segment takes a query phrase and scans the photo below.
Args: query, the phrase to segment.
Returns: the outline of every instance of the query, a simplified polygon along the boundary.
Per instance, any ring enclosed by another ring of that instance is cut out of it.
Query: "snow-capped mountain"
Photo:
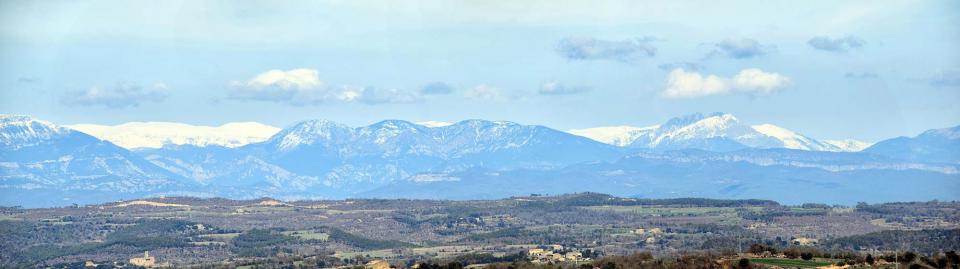
[[[422,125],[400,120],[389,120],[358,128],[352,128],[345,125],[323,120],[315,120],[302,122],[282,131],[264,143],[250,146],[257,147],[266,147],[277,152],[286,153],[299,149],[318,148],[327,150],[325,154],[333,154],[339,157],[350,158],[361,156],[378,156],[385,157],[405,155],[428,156],[444,159],[453,159],[460,158],[473,154],[485,154],[506,151],[510,152],[532,148],[553,148],[569,151],[571,155],[581,149],[615,152],[616,150],[600,143],[541,126],[525,125],[502,121],[467,120],[444,126],[427,127]],[[557,156],[543,156],[547,159]]]
[[[842,152],[858,152],[870,147],[872,143],[851,139],[844,139],[840,140],[822,140],[822,142],[832,145],[838,148]]]
[[[619,149],[588,139],[540,126],[522,125],[510,122],[499,122],[479,120],[468,120],[441,127],[428,127],[400,120],[389,120],[362,127],[354,128],[328,121],[316,120],[302,122],[282,131],[267,141],[242,148],[300,174],[325,177],[331,182],[360,180],[367,181],[397,180],[407,178],[417,173],[431,171],[438,172],[467,169],[471,167],[486,166],[505,168],[536,167],[551,168],[587,161],[612,160],[621,156]]]
[[[958,127],[928,131],[915,138],[897,138],[878,143],[863,152],[839,152],[821,151],[839,142],[821,142],[774,125],[745,125],[731,115],[718,113],[706,115],[698,114],[675,118],[657,126],[644,128],[621,127],[571,132],[594,137],[609,144],[545,127],[502,121],[468,120],[440,126],[391,119],[358,128],[324,120],[304,121],[284,129],[264,141],[235,147],[170,143],[162,147],[128,150],[84,133],[24,116],[0,116],[0,205],[50,206],[156,195],[190,195],[235,198],[273,197],[283,199],[345,198],[359,196],[476,199],[544,192],[559,193],[592,190],[624,195],[668,193],[691,196],[772,197],[816,198],[818,202],[843,202],[876,197],[871,192],[883,193],[883,199],[925,197],[959,199],[955,192],[931,190],[913,186],[956,186],[960,167]],[[924,183],[905,188],[890,183],[904,180]],[[884,182],[866,192],[857,188],[875,181]],[[847,148],[856,148],[859,144],[847,141]]]
[[[670,119],[664,124],[641,128],[625,126],[596,128],[573,130],[568,132],[609,144],[619,146],[665,150],[686,149],[690,148],[717,151],[727,151],[748,148],[783,148],[816,151],[858,151],[864,143],[853,140],[832,143],[822,142],[787,129],[770,124],[750,125],[742,123],[734,115],[721,113],[703,114],[698,113]]]
[[[145,148],[160,148],[166,145],[222,146],[231,148],[253,143],[264,141],[279,131],[280,128],[254,122],[244,122],[230,123],[219,126],[199,126],[180,123],[164,122],[131,122],[113,126],[90,124],[65,125],[65,127],[80,131],[107,141],[128,149]]]
[[[569,133],[589,138],[604,143],[616,146],[628,146],[639,137],[659,128],[659,125],[655,126],[645,127],[621,126],[601,127],[582,129],[573,129],[568,131]]]
[[[0,202],[7,204],[32,196],[51,192],[58,193],[57,199],[75,198],[79,200],[102,194],[104,199],[125,194],[140,194],[174,189],[185,184],[182,178],[152,164],[123,148],[80,132],[26,116],[16,116],[0,115],[0,179]]]
[[[71,130],[60,127],[48,122],[34,119],[27,116],[15,115],[0,115],[0,145],[2,145],[5,152],[12,151],[16,151],[24,148],[36,146],[58,139],[62,139],[71,135]]]
[[[926,131],[915,137],[900,137],[881,141],[862,151],[869,153],[888,156],[906,160],[919,161],[929,161],[955,163],[960,163],[960,126],[956,126],[950,128],[934,129]]]
[[[497,169],[516,169],[521,168],[550,169],[581,162],[613,160],[623,155],[620,149],[588,139],[540,126],[521,125],[517,123],[470,120],[444,126],[429,127],[401,120],[388,120],[356,128],[326,120],[309,120],[285,128],[266,141],[233,149],[213,146],[202,148],[185,145],[137,151],[146,159],[179,175],[196,179],[200,183],[213,186],[247,186],[257,183],[257,179],[270,182],[261,184],[277,190],[273,195],[298,191],[308,191],[314,194],[348,193],[368,190],[393,181],[442,176],[446,173],[481,167],[491,167]]]

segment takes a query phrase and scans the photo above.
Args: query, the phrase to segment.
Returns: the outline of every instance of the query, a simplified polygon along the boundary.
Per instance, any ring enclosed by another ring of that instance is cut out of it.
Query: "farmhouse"
[[[799,237],[792,240],[791,241],[792,244],[802,246],[813,246],[819,243],[817,239],[803,237]]]
[[[133,265],[145,267],[152,267],[156,265],[156,260],[153,256],[152,258],[149,254],[149,251],[145,251],[143,257],[137,257],[129,259],[129,263]]]
[[[528,258],[535,263],[568,262],[575,262],[587,260],[583,256],[581,252],[572,250],[564,253],[564,247],[561,245],[551,245],[546,247],[548,249],[540,248],[528,249]]]

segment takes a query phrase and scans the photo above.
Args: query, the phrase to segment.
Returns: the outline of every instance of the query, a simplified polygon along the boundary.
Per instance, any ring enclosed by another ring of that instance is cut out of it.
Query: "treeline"
[[[699,198],[670,198],[662,199],[640,198],[622,198],[600,193],[588,193],[571,194],[546,198],[540,198],[535,201],[546,202],[556,205],[565,206],[598,206],[605,205],[628,206],[670,206],[681,207],[685,206],[694,207],[751,207],[755,206],[764,207],[777,207],[781,204],[771,200],[750,199],[738,200]]]
[[[860,250],[900,250],[908,246],[910,251],[926,254],[932,254],[950,250],[960,250],[960,229],[954,229],[950,230],[928,230],[906,231],[890,230],[870,233],[866,234],[843,237],[827,241],[821,244],[824,247],[833,249]]]
[[[537,264],[529,262],[498,263],[486,265],[484,269],[592,269],[596,268],[603,269],[717,269],[728,268],[745,269],[762,268],[758,265],[752,264],[747,259],[732,261],[725,261],[723,256],[720,256],[709,253],[690,254],[673,257],[664,257],[656,258],[648,252],[642,252],[631,255],[623,256],[609,256],[598,259],[590,263],[584,264],[561,263],[559,264]],[[430,268],[433,269],[459,269],[449,266],[438,268]]]
[[[62,244],[41,244],[28,247],[0,261],[0,265],[16,265],[12,267],[29,266],[42,261],[64,256],[87,253],[114,246],[126,247],[136,251],[150,250],[159,248],[176,247],[186,247],[190,245],[188,236],[198,233],[193,228],[196,223],[178,220],[142,220],[131,226],[121,228],[109,234],[103,242],[92,243]],[[22,222],[10,222],[9,225],[0,225],[0,233],[4,238],[4,248],[12,248],[20,246],[5,244],[14,244],[21,241],[20,236],[37,235],[48,236],[59,239],[59,242],[68,242],[76,240],[66,240],[62,238],[70,238],[76,228],[69,225],[35,226]],[[50,231],[50,234],[46,234],[42,231]]]
[[[280,252],[290,252],[289,250],[278,246],[278,245],[294,239],[292,237],[281,234],[279,231],[267,229],[252,229],[242,233],[231,240],[231,251],[239,256],[246,257],[265,257],[274,256]]]
[[[372,249],[404,248],[417,247],[417,245],[405,242],[394,240],[382,240],[372,239],[352,234],[336,228],[330,228],[325,231],[329,236],[329,240],[343,244],[367,250]]]

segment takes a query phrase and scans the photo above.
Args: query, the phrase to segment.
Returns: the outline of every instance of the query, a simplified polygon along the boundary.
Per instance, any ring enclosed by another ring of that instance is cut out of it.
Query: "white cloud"
[[[500,89],[495,87],[484,84],[481,84],[469,90],[465,94],[465,96],[470,99],[488,99],[486,100],[494,99],[498,99],[502,98],[502,94]]]
[[[749,69],[745,69],[738,73],[733,79],[733,88],[740,91],[768,93],[785,86],[791,81],[787,77],[776,73],[768,73],[756,68],[751,68]]]
[[[776,73],[765,72],[759,69],[752,68],[742,70],[732,78],[726,78],[715,75],[703,75],[697,72],[688,72],[679,68],[671,71],[667,78],[666,87],[662,94],[666,97],[671,98],[691,98],[715,95],[729,94],[735,92],[767,94],[784,87],[790,83],[790,78]]]
[[[97,85],[84,90],[66,92],[61,100],[65,105],[88,106],[103,106],[111,108],[119,108],[139,106],[142,102],[162,102],[168,95],[168,87],[163,83],[156,83],[149,87],[144,87],[140,85],[131,83],[118,83],[113,86],[103,86]]]
[[[283,102],[300,105],[321,103],[333,99],[338,99],[341,94],[332,89],[328,88],[320,78],[317,71],[312,69],[293,69],[288,71],[278,70],[270,70],[260,74],[246,81],[231,81],[231,98],[246,100],[253,100]]]
[[[315,105],[333,102],[358,102],[367,104],[406,103],[414,102],[420,100],[417,95],[396,89],[379,89],[371,87],[341,86],[330,86],[321,79],[317,70],[301,68],[289,70],[270,70],[260,74],[246,81],[234,81],[230,83],[231,88],[230,97],[234,99],[277,102],[295,105]]]

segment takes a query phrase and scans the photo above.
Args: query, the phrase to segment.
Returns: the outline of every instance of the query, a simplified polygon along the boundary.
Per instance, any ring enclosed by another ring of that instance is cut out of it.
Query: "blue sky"
[[[328,119],[356,126],[387,119],[455,121],[474,118],[512,121],[566,129],[616,125],[649,126],[672,117],[695,112],[729,112],[749,123],[773,123],[818,138],[853,138],[872,141],[960,124],[960,8],[960,1],[737,1],[326,1],[278,2],[160,1],[0,1],[0,113],[27,114],[62,124],[83,123],[114,124],[131,121],[171,121],[212,126],[235,121],[256,121],[283,127],[304,119]]]

